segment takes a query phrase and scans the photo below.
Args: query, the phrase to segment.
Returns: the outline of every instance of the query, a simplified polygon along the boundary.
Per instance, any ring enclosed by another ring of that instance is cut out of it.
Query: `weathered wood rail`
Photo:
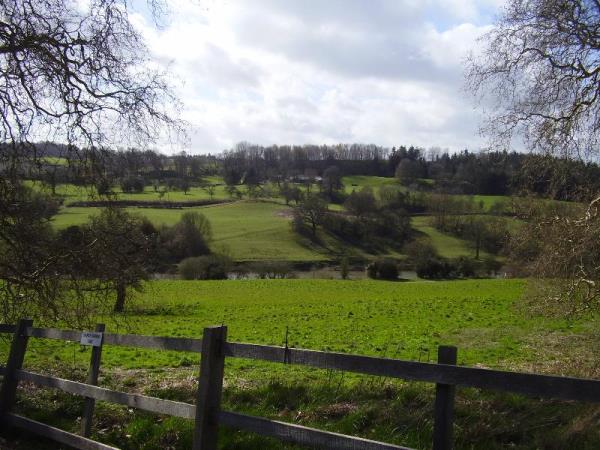
[[[600,380],[582,379],[456,366],[456,348],[444,346],[438,348],[438,363],[418,362],[253,344],[227,342],[225,326],[205,328],[202,339],[164,337],[103,333],[98,346],[93,348],[87,384],[27,371],[22,368],[29,337],[80,342],[82,331],[32,327],[31,320],[22,320],[16,325],[0,325],[0,333],[13,333],[9,356],[5,367],[0,367],[3,380],[0,392],[0,420],[2,425],[22,428],[78,449],[91,450],[116,448],[89,439],[96,400],[121,404],[151,412],[195,420],[193,450],[216,450],[219,426],[224,426],[248,431],[311,447],[339,450],[410,450],[405,447],[329,432],[288,423],[221,410],[224,361],[226,357],[244,358],[338,370],[380,376],[436,383],[433,441],[433,450],[451,450],[453,442],[454,389],[459,386],[512,392],[536,397],[600,403]],[[196,405],[96,387],[103,345],[125,346],[199,353],[201,357]],[[19,382],[27,382],[85,397],[81,436],[52,427],[12,413]],[[100,323],[95,329],[101,332],[105,327]]]

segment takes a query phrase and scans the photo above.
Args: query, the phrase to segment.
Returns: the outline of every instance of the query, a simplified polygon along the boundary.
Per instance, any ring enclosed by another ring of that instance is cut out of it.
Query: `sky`
[[[170,69],[170,77],[183,103],[182,118],[190,123],[188,153],[213,153],[232,148],[237,142],[246,141],[257,144],[299,144],[371,143],[387,147],[406,145],[447,148],[451,151],[477,150],[485,144],[478,132],[480,114],[473,99],[463,88],[464,59],[469,51],[477,51],[477,37],[489,30],[502,5],[502,0],[169,0],[170,12],[159,28],[141,12],[132,18],[145,37],[153,59]]]

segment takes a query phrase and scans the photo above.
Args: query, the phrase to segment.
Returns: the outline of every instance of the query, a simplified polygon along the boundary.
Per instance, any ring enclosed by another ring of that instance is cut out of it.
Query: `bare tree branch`
[[[167,134],[181,135],[184,125],[178,118],[180,105],[172,90],[165,72],[153,65],[139,30],[130,21],[130,4],[128,0],[1,0],[0,5],[0,296],[1,320],[9,321],[25,315],[79,325],[92,317],[89,313],[102,307],[114,286],[114,281],[86,273],[78,266],[92,250],[105,245],[106,237],[89,237],[88,245],[77,250],[60,247],[48,220],[52,214],[53,200],[23,185],[23,178],[34,174],[40,165],[40,147],[35,141],[52,140],[65,144],[67,155],[89,179],[94,175],[101,175],[105,149],[113,145],[148,144],[161,139]],[[132,258],[143,255],[143,247],[120,244],[114,251],[119,258]],[[163,0],[148,0],[149,7],[156,19],[164,10]],[[120,284],[132,283],[133,271],[131,264],[119,272],[131,275]],[[140,255],[119,254],[124,248]],[[114,239],[128,240],[115,235]]]
[[[508,148],[515,135],[523,136],[530,148],[567,156],[598,156],[600,129],[600,7],[598,1],[584,0],[510,0],[496,26],[479,40],[484,49],[480,55],[471,55],[467,62],[466,89],[478,99],[486,114],[486,119],[480,130],[488,136],[492,145]]]

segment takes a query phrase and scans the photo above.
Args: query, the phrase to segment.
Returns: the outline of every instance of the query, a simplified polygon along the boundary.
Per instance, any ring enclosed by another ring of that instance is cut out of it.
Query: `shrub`
[[[226,279],[232,263],[228,256],[212,254],[202,256],[187,258],[182,261],[179,266],[179,273],[182,279],[189,280],[193,280]]]
[[[350,218],[341,214],[335,213],[327,213],[324,218],[322,224],[323,227],[330,232],[344,239],[351,241],[360,241],[366,236],[366,228],[362,222],[354,218]]]
[[[298,187],[285,182],[280,188],[280,194],[284,199],[287,205],[293,200],[297,205],[302,200],[303,196],[302,190]]]
[[[182,215],[180,221],[172,227],[163,227],[160,232],[160,241],[162,245],[174,261],[179,261],[184,258],[204,255],[210,253],[208,243],[212,237],[212,232],[210,222],[203,214],[195,212],[187,212]]]
[[[415,264],[419,261],[437,257],[438,255],[436,250],[430,243],[420,240],[416,240],[409,243],[404,246],[404,251]]]
[[[72,225],[58,232],[58,237],[57,241],[60,246],[66,249],[77,249],[82,246],[86,244],[86,237],[83,230],[81,226],[76,225]]]
[[[339,191],[334,191],[329,195],[325,195],[325,198],[329,200],[329,202],[333,203],[334,204],[342,204],[346,201],[347,197],[347,196],[343,190],[337,190]]]
[[[457,258],[454,263],[455,267],[455,271],[458,276],[465,277],[474,277],[476,273],[477,266],[476,261],[472,259],[467,257],[462,256]]]
[[[367,266],[367,275],[371,278],[375,279],[394,280],[398,278],[399,273],[397,265],[395,261],[388,259],[376,260],[378,261],[373,262]]]
[[[376,200],[372,190],[370,187],[363,187],[359,192],[353,191],[347,198],[344,203],[345,208],[352,214],[359,217],[363,216],[363,215],[376,212]]]
[[[373,279],[377,279],[377,267],[375,261],[367,266],[367,275],[368,277]]]
[[[144,191],[145,184],[143,178],[139,177],[126,177],[121,180],[121,188],[124,193],[140,193]]]
[[[103,196],[107,195],[111,193],[111,189],[112,187],[110,182],[106,179],[101,179],[96,185],[96,190],[98,195]]]
[[[200,232],[206,241],[210,241],[212,238],[212,228],[210,223],[207,217],[201,213],[197,212],[187,212],[182,214],[178,223],[176,226],[184,226],[196,229]]]
[[[298,214],[294,211],[291,222],[290,223],[293,231],[303,236],[311,236],[311,232],[309,227],[305,224],[304,220],[300,214]]]
[[[410,221],[408,216],[401,211],[382,211],[375,215],[371,215],[360,217],[354,217],[336,213],[327,213],[323,219],[322,225],[325,229],[343,239],[363,245],[372,245],[375,241],[383,239],[393,240],[395,244],[401,243],[409,236],[410,230]]]
[[[455,275],[455,267],[446,259],[439,257],[430,257],[421,259],[416,262],[415,269],[418,276],[425,279],[444,279],[453,278]]]
[[[420,278],[429,279],[451,279],[461,277],[475,277],[478,267],[478,262],[474,259],[463,256],[450,260],[436,255],[418,259],[415,265],[415,271]]]
[[[368,234],[391,239],[398,243],[405,241],[409,236],[411,231],[410,218],[404,211],[399,210],[397,211],[382,211],[376,216],[374,220],[367,222]]]
[[[484,232],[481,237],[481,247],[488,253],[498,254],[505,246],[508,241],[510,235],[506,223],[502,220],[492,220],[488,219],[487,226],[485,227]]]
[[[378,272],[379,278],[389,280],[394,280],[398,278],[399,273],[397,265],[394,261],[388,260],[381,260],[378,265]]]

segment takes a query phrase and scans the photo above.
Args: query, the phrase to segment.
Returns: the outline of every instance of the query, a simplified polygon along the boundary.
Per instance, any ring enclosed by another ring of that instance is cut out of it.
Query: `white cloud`
[[[367,142],[389,146],[403,144],[449,147],[454,150],[476,147],[481,143],[476,133],[478,116],[473,110],[471,100],[461,93],[462,59],[479,35],[488,28],[489,18],[498,7],[499,0],[427,0],[383,0],[366,2],[359,0],[305,0],[301,2],[280,0],[197,2],[193,0],[173,0],[170,20],[163,29],[155,29],[139,15],[134,18],[145,35],[154,57],[166,64],[170,62],[174,80],[180,80],[179,93],[185,105],[184,117],[192,124],[190,152],[213,152],[223,150],[242,140],[265,144]]]

